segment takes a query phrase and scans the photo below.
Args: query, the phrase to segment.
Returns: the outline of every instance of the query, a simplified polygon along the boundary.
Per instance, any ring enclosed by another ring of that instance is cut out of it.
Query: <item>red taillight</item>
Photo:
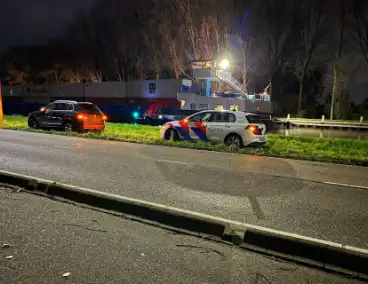
[[[246,127],[246,131],[247,130],[253,134],[254,135],[258,135],[258,127],[254,125],[249,125]]]
[[[108,119],[106,115],[103,115],[102,118],[104,121],[108,121],[106,120]]]
[[[88,114],[84,114],[80,113],[81,114],[77,114],[77,119],[82,120],[87,120],[88,118]]]

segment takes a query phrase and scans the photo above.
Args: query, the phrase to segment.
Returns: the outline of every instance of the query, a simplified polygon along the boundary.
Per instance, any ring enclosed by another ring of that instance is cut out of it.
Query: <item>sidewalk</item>
[[[0,282],[6,284],[19,283],[23,284],[64,283],[188,283],[240,283],[361,283],[356,281],[318,270],[278,261],[233,247],[189,236],[179,235],[173,232],[108,214],[60,202],[53,201],[47,198],[21,192],[0,185]]]

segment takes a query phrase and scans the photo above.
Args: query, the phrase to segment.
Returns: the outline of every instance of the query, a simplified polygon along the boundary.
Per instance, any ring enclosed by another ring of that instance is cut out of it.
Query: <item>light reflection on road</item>
[[[263,220],[267,218],[271,218],[271,216],[265,216],[258,198],[263,197],[269,198],[286,196],[303,190],[305,186],[305,181],[294,179],[292,184],[288,184],[288,179],[284,177],[270,177],[264,174],[239,171],[232,169],[228,169],[212,167],[206,167],[181,163],[172,163],[156,160],[155,164],[167,181],[171,182],[177,185],[194,191],[231,196],[246,197],[250,203],[254,216],[259,220]],[[296,176],[291,167],[289,167],[290,174]],[[287,186],[276,186],[282,184]]]

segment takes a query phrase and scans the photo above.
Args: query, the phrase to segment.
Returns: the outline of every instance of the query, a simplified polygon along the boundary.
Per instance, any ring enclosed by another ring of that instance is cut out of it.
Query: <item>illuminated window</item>
[[[181,108],[185,105],[185,101],[184,100],[180,100]]]
[[[217,110],[223,110],[224,109],[223,105],[215,105],[214,109]]]
[[[235,111],[239,111],[239,105],[230,105],[230,110]]]

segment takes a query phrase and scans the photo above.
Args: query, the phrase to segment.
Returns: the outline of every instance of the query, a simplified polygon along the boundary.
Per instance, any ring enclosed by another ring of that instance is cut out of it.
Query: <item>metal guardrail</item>
[[[293,118],[287,117],[289,118],[275,118],[274,123],[283,124],[287,124],[287,123],[298,127],[311,127],[326,128],[357,129],[368,129],[368,124],[367,122],[363,122],[363,120],[359,121],[353,121],[325,120],[323,116],[321,119],[299,119]]]
[[[277,120],[281,122],[288,122],[288,121],[294,124],[308,124],[312,125],[316,124],[331,125],[336,125],[341,126],[348,125],[353,125],[368,126],[368,122],[363,121],[351,121],[335,120],[315,119],[308,119],[288,118],[274,118]]]

